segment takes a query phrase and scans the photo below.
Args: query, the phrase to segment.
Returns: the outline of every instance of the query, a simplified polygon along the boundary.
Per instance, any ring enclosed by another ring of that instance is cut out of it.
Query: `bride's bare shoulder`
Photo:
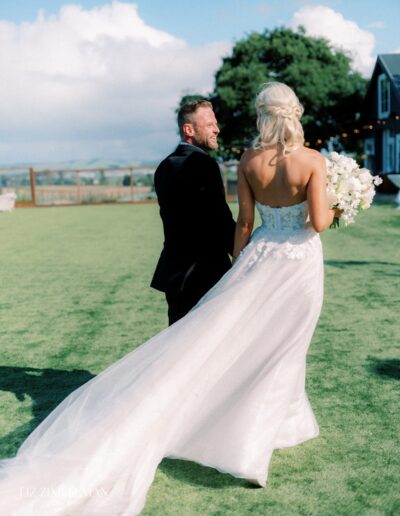
[[[260,150],[258,150],[251,148],[247,148],[243,153],[241,157],[240,162],[242,164],[248,163],[251,160],[259,156],[260,154]]]
[[[252,168],[256,167],[259,162],[266,157],[267,151],[261,149],[247,148],[243,153],[240,160],[240,166],[245,172],[248,167]]]
[[[317,150],[305,147],[302,148],[293,153],[293,158],[296,162],[297,160],[303,164],[315,167],[319,167],[325,163],[325,159],[323,155]]]

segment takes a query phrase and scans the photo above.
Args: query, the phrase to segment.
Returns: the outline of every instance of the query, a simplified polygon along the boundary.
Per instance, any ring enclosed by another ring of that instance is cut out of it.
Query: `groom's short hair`
[[[183,137],[183,125],[186,123],[192,123],[192,115],[196,112],[198,108],[203,107],[207,107],[213,109],[212,103],[205,99],[201,99],[197,100],[193,100],[186,103],[179,109],[177,118],[180,136]]]

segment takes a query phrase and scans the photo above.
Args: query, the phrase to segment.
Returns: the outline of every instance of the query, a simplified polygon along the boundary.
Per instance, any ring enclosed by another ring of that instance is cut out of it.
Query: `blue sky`
[[[205,95],[213,89],[215,71],[219,68],[222,58],[230,53],[234,42],[250,32],[281,26],[296,27],[302,23],[310,36],[324,36],[335,47],[342,48],[352,56],[354,68],[369,78],[378,53],[400,52],[400,40],[396,23],[400,18],[400,0],[330,0],[326,1],[288,0],[210,0],[196,1],[139,0],[135,3],[125,0],[81,0],[74,3],[67,0],[0,0],[0,118],[0,164],[20,162],[30,163],[63,161],[70,159],[121,159],[130,161],[159,160],[173,149],[177,140],[174,111],[183,93],[199,92]]]

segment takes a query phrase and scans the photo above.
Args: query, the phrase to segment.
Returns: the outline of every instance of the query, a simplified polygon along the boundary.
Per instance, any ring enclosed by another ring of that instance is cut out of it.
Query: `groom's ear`
[[[192,124],[190,123],[184,123],[182,127],[182,131],[184,136],[191,137],[194,135],[194,129]]]

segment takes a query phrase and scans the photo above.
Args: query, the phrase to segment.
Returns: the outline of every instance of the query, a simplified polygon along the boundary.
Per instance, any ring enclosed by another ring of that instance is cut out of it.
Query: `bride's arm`
[[[244,247],[247,245],[251,235],[254,223],[254,198],[243,169],[244,167],[243,156],[238,168],[238,181],[237,185],[239,205],[239,213],[236,225],[234,242],[233,259],[235,260]]]
[[[307,188],[307,198],[311,223],[316,232],[321,232],[328,228],[332,224],[334,217],[340,217],[340,210],[329,209],[327,193],[327,175],[325,158],[317,152],[313,159],[314,162],[311,174]]]

